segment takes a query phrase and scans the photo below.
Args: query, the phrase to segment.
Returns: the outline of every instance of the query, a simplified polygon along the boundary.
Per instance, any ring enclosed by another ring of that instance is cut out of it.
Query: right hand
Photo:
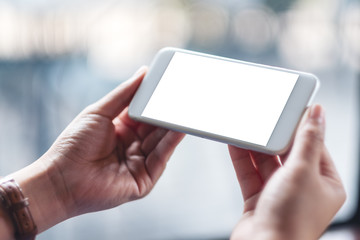
[[[298,129],[292,148],[286,155],[280,157],[251,152],[233,146],[229,146],[230,153],[244,199],[244,214],[232,234],[232,239],[318,239],[330,223],[332,219],[344,202],[346,197],[344,188],[329,154],[324,144],[325,122],[323,110],[319,105],[310,107]]]

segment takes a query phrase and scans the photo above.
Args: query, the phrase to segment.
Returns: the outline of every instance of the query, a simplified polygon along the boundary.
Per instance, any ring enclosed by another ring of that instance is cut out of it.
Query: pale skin
[[[185,134],[171,131],[136,122],[130,119],[127,113],[127,108],[134,94],[146,72],[146,68],[141,68],[131,79],[117,88],[100,100],[83,110],[58,138],[49,150],[38,160],[31,165],[11,175],[19,184],[30,201],[30,209],[40,232],[45,230],[66,219],[81,214],[111,208],[126,202],[143,197],[150,192],[164,170],[170,156]],[[12,239],[13,231],[10,220],[0,211],[0,239]]]
[[[127,107],[146,73],[146,68],[141,68],[134,76],[101,99],[83,110],[62,133],[48,151],[39,159],[27,167],[8,176],[15,179],[23,190],[25,196],[29,198],[31,212],[40,232],[44,231],[64,220],[85,213],[107,209],[143,197],[151,191],[164,170],[171,155],[184,136],[183,134],[136,122],[128,118]],[[256,168],[252,163],[249,151],[230,146],[229,149],[245,200],[244,215],[232,233],[232,239],[314,239],[320,236],[344,201],[345,197],[344,189],[323,143],[324,133],[324,119],[321,107],[317,106],[314,110],[317,114],[315,118],[305,118],[297,133],[293,146],[287,155],[280,156],[285,166],[281,166],[275,157],[251,152]],[[13,239],[14,230],[10,218],[0,209],[0,239]]]
[[[309,108],[298,130],[291,150],[286,154],[280,157],[251,152],[231,146],[229,148],[233,163],[242,191],[245,205],[243,216],[233,231],[231,239],[275,239],[279,240],[286,239],[318,239],[330,223],[336,213],[345,201],[346,195],[342,183],[324,143],[325,125],[324,111],[321,106],[316,105]]]

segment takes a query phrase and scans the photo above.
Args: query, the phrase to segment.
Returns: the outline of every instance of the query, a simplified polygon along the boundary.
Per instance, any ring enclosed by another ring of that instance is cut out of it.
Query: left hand
[[[171,131],[137,122],[129,118],[127,108],[134,94],[147,71],[143,68],[128,81],[122,84],[97,102],[84,109],[62,133],[48,151],[36,164],[44,169],[51,185],[49,190],[53,189],[52,197],[57,202],[52,205],[65,211],[65,215],[56,222],[81,214],[110,208],[129,201],[140,198],[149,193],[163,172],[167,162],[175,148],[182,139],[184,134]],[[51,210],[45,209],[46,203],[39,204],[45,200],[33,200],[39,198],[29,191],[36,209],[33,211],[41,211],[40,215],[47,216]],[[25,189],[27,185],[27,178],[18,179]]]

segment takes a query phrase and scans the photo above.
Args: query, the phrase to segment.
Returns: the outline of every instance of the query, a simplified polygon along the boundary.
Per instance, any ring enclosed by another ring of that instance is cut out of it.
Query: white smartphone
[[[285,152],[291,141],[298,124],[307,106],[311,100],[319,85],[318,78],[311,74],[252,63],[174,48],[164,48],[157,54],[130,105],[129,110],[129,116],[135,120],[194,135],[222,142],[255,151],[271,154],[280,154]]]

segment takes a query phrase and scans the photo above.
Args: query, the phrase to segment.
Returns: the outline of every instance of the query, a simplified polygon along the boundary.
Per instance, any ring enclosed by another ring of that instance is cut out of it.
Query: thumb
[[[128,80],[121,84],[113,90],[91,106],[92,112],[108,117],[111,119],[113,119],[123,111],[129,104],[139,86],[147,71],[147,67],[143,66],[138,69],[136,73]]]
[[[323,108],[319,105],[312,105],[307,111],[297,131],[292,149],[289,158],[289,164],[294,164],[306,162],[309,162],[309,164],[319,164],[324,145],[325,127],[325,121],[324,112]]]

